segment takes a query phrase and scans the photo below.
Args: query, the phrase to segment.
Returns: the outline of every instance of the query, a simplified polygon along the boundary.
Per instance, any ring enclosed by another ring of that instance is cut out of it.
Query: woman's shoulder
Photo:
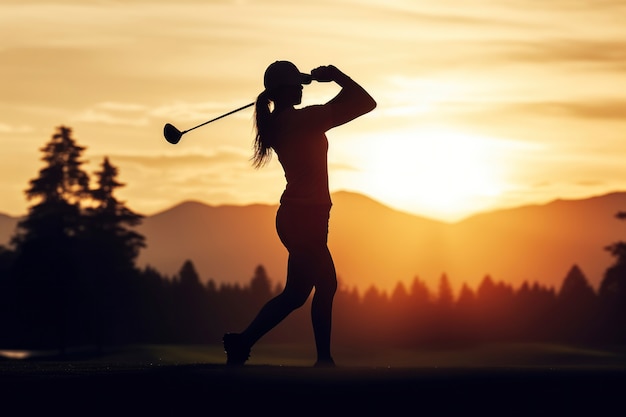
[[[332,115],[331,106],[319,104],[311,105],[296,109],[294,116],[302,122],[311,125],[316,125],[325,130],[332,124]]]
[[[313,117],[326,111],[323,105],[311,105],[303,107],[297,108],[292,108],[288,110],[284,110],[277,115],[275,119],[279,124],[288,120],[296,119],[309,118]]]
[[[328,106],[327,106],[323,104],[317,104],[313,105],[310,105],[306,106],[296,109],[296,112],[304,113],[317,112],[324,111],[328,110]]]

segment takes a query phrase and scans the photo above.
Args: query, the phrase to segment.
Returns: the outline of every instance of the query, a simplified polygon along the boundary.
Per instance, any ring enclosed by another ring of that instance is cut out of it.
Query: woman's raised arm
[[[346,123],[373,110],[377,104],[370,94],[361,86],[333,65],[319,67],[312,70],[311,75],[313,79],[319,82],[328,82],[332,81],[336,83],[341,87],[341,91],[326,104],[333,107],[333,125],[338,126]]]

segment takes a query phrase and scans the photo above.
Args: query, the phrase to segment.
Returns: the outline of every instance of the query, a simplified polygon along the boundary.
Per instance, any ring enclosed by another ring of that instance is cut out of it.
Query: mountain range
[[[334,257],[340,285],[357,288],[362,291],[373,285],[382,290],[390,291],[400,282],[409,285],[416,276],[435,291],[443,273],[457,291],[464,282],[474,289],[487,274],[495,281],[502,281],[517,287],[524,282],[540,284],[558,289],[569,269],[575,264],[579,266],[593,287],[597,288],[605,271],[614,261],[604,247],[618,240],[626,240],[626,225],[615,218],[615,214],[626,209],[626,192],[618,192],[580,200],[556,200],[546,204],[526,206],[478,214],[453,224],[445,223],[395,210],[363,195],[347,192],[333,193],[333,204],[330,223],[329,246]],[[146,237],[147,248],[143,249],[138,260],[140,266],[150,265],[168,276],[175,276],[186,260],[191,260],[203,281],[213,280],[217,283],[249,284],[257,265],[263,265],[272,281],[283,283],[286,270],[287,253],[276,235],[274,220],[277,206],[260,204],[241,206],[227,205],[213,206],[198,202],[189,201],[145,218],[137,230]],[[0,214],[0,244],[6,244],[14,230],[17,218]]]

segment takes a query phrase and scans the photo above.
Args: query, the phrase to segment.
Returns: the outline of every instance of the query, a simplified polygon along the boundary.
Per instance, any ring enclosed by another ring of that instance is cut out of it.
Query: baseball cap
[[[298,70],[295,64],[288,61],[276,61],[269,65],[264,74],[264,85],[267,90],[271,90],[281,86],[299,85],[306,84],[310,84],[312,79],[311,75],[302,73]]]

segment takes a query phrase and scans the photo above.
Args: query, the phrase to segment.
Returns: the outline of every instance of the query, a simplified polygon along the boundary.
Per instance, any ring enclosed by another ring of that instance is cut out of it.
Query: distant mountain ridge
[[[395,210],[363,195],[346,192],[333,193],[333,206],[330,223],[329,245],[334,257],[339,278],[343,284],[364,289],[372,284],[390,291],[399,280],[409,284],[415,276],[423,279],[434,291],[443,273],[457,289],[463,282],[475,287],[486,275],[519,286],[525,281],[540,283],[558,288],[572,265],[578,264],[596,289],[605,271],[612,263],[612,258],[603,248],[614,241],[626,239],[626,225],[614,218],[615,214],[626,207],[626,193],[622,192],[578,200],[557,200],[550,203],[496,211],[475,215],[453,225]],[[211,206],[195,202],[186,202],[144,220],[138,230],[148,238],[148,248],[142,252],[139,263],[152,265],[166,274],[176,274],[186,258],[193,261],[202,279],[223,282],[248,283],[256,266],[263,263],[272,279],[282,282],[286,271],[287,254],[276,235],[274,221],[277,205],[225,206]]]
[[[616,212],[626,209],[626,192],[618,192],[580,200],[556,200],[551,203],[480,213],[452,225],[395,210],[363,195],[347,192],[334,193],[330,225],[329,245],[333,253],[340,283],[363,290],[372,285],[389,291],[400,281],[408,284],[417,276],[435,290],[441,275],[445,273],[455,289],[465,282],[474,288],[487,274],[497,281],[507,282],[517,287],[524,281],[537,282],[558,288],[570,267],[576,263],[596,289],[605,271],[612,263],[612,257],[602,248],[618,240],[626,240],[626,225],[615,218]],[[188,201],[146,218],[137,230],[146,236],[148,247],[140,253],[139,266],[150,265],[170,276],[176,274],[186,259],[192,260],[202,280],[248,284],[257,265],[263,264],[274,281],[283,282],[286,269],[287,254],[276,235],[274,221],[277,205],[214,206]],[[5,244],[13,232],[17,218],[0,215],[0,244]]]

